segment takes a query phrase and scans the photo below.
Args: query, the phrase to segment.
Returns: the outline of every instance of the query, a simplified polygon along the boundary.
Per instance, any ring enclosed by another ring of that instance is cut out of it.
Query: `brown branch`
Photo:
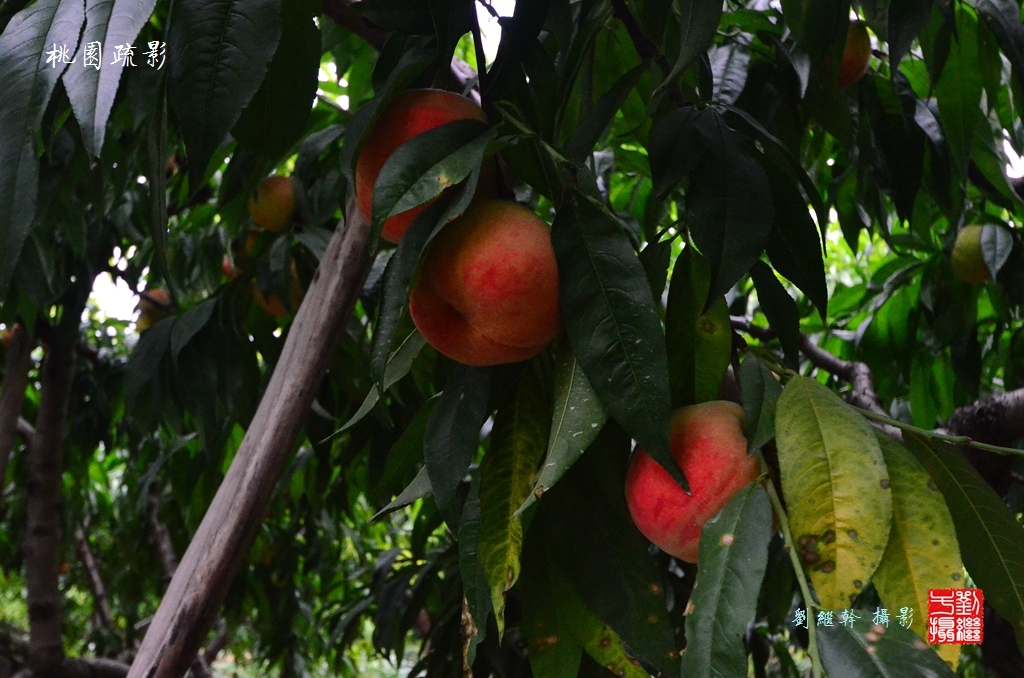
[[[799,339],[800,350],[814,366],[833,374],[851,385],[852,391],[848,398],[851,404],[884,416],[889,414],[881,407],[881,402],[875,391],[873,374],[865,363],[841,359],[814,343],[805,335],[801,333]],[[733,328],[744,332],[761,341],[769,341],[778,337],[773,329],[754,326],[744,318],[733,316],[731,320]]]
[[[322,4],[323,12],[337,24],[345,28],[365,41],[379,52],[382,48],[387,36],[387,31],[373,24],[351,8],[351,3],[346,0],[323,0]]]
[[[368,224],[359,217],[353,201],[346,208],[349,221],[340,223],[327,248],[311,286],[291,326],[283,350],[258,409],[222,483],[187,550],[143,640],[130,673],[130,678],[178,678],[188,669],[213,622],[236,572],[246,557],[321,382],[338,339],[349,319],[369,268],[368,243]]]
[[[59,557],[61,540],[62,476],[63,463],[62,454],[65,423],[74,370],[76,337],[58,333],[44,358],[41,370],[41,395],[36,424],[37,431],[30,449],[27,510],[28,528],[24,546],[28,611],[30,627],[30,666],[36,678],[59,677],[64,661],[62,638],[63,624],[62,601],[59,586]]]
[[[28,421],[23,418],[19,417],[17,423],[17,433],[23,440],[26,445],[30,445],[35,434],[35,429]]]
[[[214,635],[207,644],[202,653],[204,659],[208,665],[212,665],[221,651],[226,646],[230,639],[227,623],[222,618],[217,625],[217,629]]]
[[[93,600],[94,613],[98,621],[98,625],[109,630],[114,628],[113,616],[106,589],[94,557],[86,534],[83,528],[78,528],[75,534],[76,546],[79,557],[86,571]]]
[[[4,486],[8,462],[14,443],[15,436],[20,434],[29,443],[30,437],[25,435],[27,431],[31,430],[31,426],[23,427],[21,416],[29,374],[32,365],[31,354],[35,344],[34,338],[20,325],[15,325],[6,357],[3,382],[0,388],[0,495]]]
[[[159,518],[160,502],[160,492],[157,482],[152,482],[149,487],[147,502],[147,515],[149,524],[153,534],[153,539],[157,549],[165,582],[166,585],[171,582],[178,565],[177,557],[169,531],[166,526]]]

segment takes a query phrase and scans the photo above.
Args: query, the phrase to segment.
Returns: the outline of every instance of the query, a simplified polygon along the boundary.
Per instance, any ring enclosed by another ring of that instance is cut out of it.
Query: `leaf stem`
[[[960,436],[950,435],[914,426],[862,408],[855,407],[865,418],[887,424],[893,427],[929,438],[939,440],[956,445],[963,445],[1004,455],[1019,456],[1024,456],[1024,450],[992,445],[976,441],[967,436]]]
[[[790,557],[807,610],[808,620],[808,653],[812,662],[812,678],[822,678],[822,668],[816,640],[816,625],[814,621],[814,609],[819,607],[812,597],[803,568],[793,541],[788,518],[774,487],[770,477],[766,477],[765,485],[783,533],[785,545]],[[762,456],[762,468],[766,468],[766,464]]]

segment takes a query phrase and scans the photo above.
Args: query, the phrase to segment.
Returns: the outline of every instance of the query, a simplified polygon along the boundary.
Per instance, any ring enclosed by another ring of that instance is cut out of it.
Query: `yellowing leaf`
[[[927,472],[907,449],[885,434],[877,433],[889,474],[892,496],[893,520],[887,548],[872,580],[884,604],[891,608],[913,606],[915,610],[911,627],[921,638],[927,639],[927,623],[928,589],[963,586],[961,558],[953,521],[944,499]],[[934,646],[939,655],[955,669],[959,659],[960,645],[943,644]]]
[[[778,400],[776,416],[777,445],[782,485],[787,505],[793,535],[823,608],[835,610],[845,609],[869,581],[882,557],[887,542],[892,516],[892,500],[882,452],[871,428],[864,419],[827,388],[810,378],[793,377]]]

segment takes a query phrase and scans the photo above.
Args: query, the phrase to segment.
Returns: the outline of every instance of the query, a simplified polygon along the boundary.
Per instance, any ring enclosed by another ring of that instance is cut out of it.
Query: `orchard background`
[[[1022,184],[1006,174],[1008,148],[1024,151],[1024,25],[1015,0],[748,0],[518,0],[486,69],[478,16],[495,8],[468,0],[0,0],[0,323],[4,328],[0,425],[0,676],[530,676],[1024,676],[1024,461],[1024,252]],[[529,361],[471,368],[428,346],[406,310],[429,242],[468,207],[481,180],[550,223],[563,331]],[[668,442],[672,410],[718,399],[742,403],[750,452],[766,471],[705,526],[699,564],[681,562],[652,546],[632,524],[623,488],[634,441],[683,482]],[[405,89],[445,89],[480,102],[488,123],[453,122],[404,143],[378,176],[369,220],[355,207],[355,168],[369,130]],[[984,643],[959,647],[924,644],[927,588],[976,585],[985,593]],[[106,274],[143,295],[136,323],[105,317],[89,293]],[[285,175],[294,206],[260,232],[247,206],[269,174]],[[866,22],[871,45],[867,73],[851,82],[843,58],[852,15]],[[436,197],[395,247],[378,238],[385,216]],[[798,627],[795,611],[856,610],[854,625]],[[873,611],[914,608],[914,624],[871,630]],[[115,57],[134,44],[134,67]],[[103,66],[87,68],[98,42]]]

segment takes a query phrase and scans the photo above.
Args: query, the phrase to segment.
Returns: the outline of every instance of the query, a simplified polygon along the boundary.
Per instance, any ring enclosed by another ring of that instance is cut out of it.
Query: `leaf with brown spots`
[[[523,564],[519,586],[523,612],[523,629],[529,643],[529,656],[534,678],[562,678],[576,675],[584,649],[596,661],[617,676],[625,678],[648,678],[648,674],[627,654],[619,636],[599,619],[582,598],[571,581],[557,564],[548,544],[548,537],[539,529],[532,533],[523,554]]]
[[[885,434],[876,432],[889,472],[893,506],[893,521],[888,544],[873,580],[883,604],[892,609],[910,605],[920,612],[928,609],[928,589],[964,586],[961,557],[953,521],[942,494],[938,491],[927,472],[907,449]],[[944,644],[934,647],[939,655],[955,669],[959,658],[960,645]],[[927,620],[925,614],[915,614],[910,628],[922,638],[927,638]]]
[[[830,390],[812,378],[793,377],[778,400],[775,427],[781,479],[793,536],[824,609],[840,610],[848,606],[870,579],[882,557],[888,538],[892,516],[891,492],[883,487],[888,478],[881,450],[871,428],[864,419]]]

